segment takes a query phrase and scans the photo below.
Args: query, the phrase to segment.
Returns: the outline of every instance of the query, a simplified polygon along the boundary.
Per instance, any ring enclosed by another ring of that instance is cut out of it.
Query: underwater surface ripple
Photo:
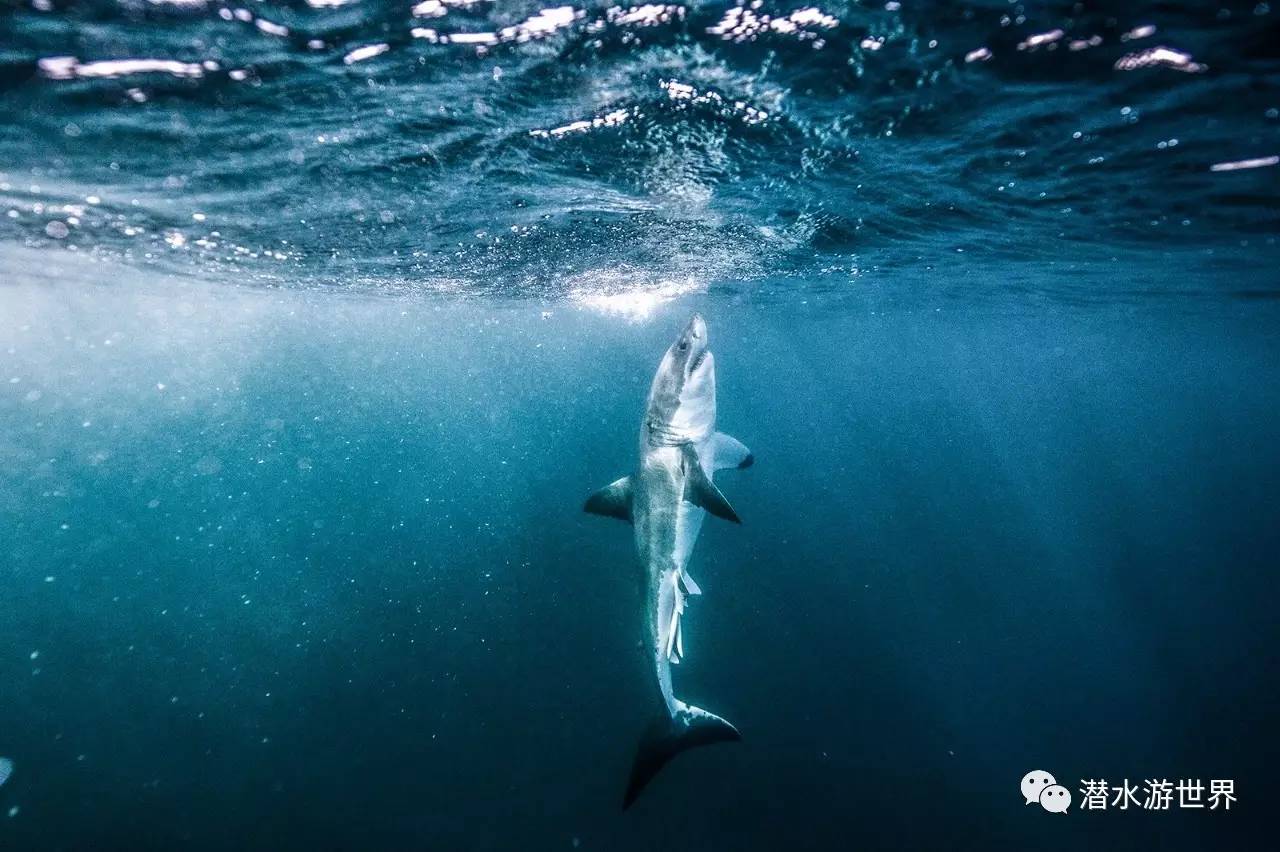
[[[8,118],[0,129],[0,242],[66,249],[210,278],[278,284],[325,283],[505,295],[606,297],[641,285],[675,294],[768,279],[787,288],[855,289],[868,273],[1015,262],[1104,264],[1126,257],[1165,257],[1167,269],[1230,269],[1240,289],[1271,289],[1261,272],[1274,260],[1280,147],[1278,16],[1264,3],[1164,4],[1140,10],[1130,3],[724,3],[554,6],[488,0],[227,2],[212,0],[37,1],[10,7],[0,19],[0,95]],[[1091,276],[1086,297],[1107,299],[1132,289],[1129,275]],[[1150,290],[1176,286],[1159,273]]]

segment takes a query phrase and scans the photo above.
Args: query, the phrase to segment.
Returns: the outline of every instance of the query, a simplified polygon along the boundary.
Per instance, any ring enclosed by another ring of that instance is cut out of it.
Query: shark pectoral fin
[[[716,516],[741,525],[741,520],[727,500],[703,469],[697,458],[696,451],[690,446],[686,445],[687,460],[684,499]]]
[[[699,586],[688,573],[686,569],[680,572],[680,580],[684,588],[688,595],[693,596],[701,595],[702,591]]]
[[[735,468],[742,469],[750,467],[754,462],[754,455],[743,443],[725,433],[717,432],[703,442],[698,448],[698,454],[711,471]]]
[[[584,506],[584,511],[594,514],[616,518],[631,523],[632,519],[632,478],[628,476],[619,479],[591,495],[587,500]]]

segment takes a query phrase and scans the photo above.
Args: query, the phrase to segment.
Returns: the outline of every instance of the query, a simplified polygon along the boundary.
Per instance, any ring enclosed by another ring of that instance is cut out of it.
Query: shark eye
[[[683,340],[678,344],[678,351],[683,352],[687,350],[689,345],[687,341]]]

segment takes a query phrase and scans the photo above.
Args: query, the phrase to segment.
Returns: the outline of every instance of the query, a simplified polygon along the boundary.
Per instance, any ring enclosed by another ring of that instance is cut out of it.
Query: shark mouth
[[[697,370],[703,362],[708,351],[705,349],[698,353],[698,354],[690,365],[689,370],[691,374]]]

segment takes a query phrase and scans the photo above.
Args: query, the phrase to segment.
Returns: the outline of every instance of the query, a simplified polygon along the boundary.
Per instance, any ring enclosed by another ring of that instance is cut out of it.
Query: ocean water
[[[1270,848],[1280,636],[1272,598],[1280,555],[1280,247],[1280,12],[1263,3],[795,3],[546,6],[478,0],[249,2],[35,0],[0,8],[0,850]],[[581,511],[585,496],[631,469],[645,392],[662,353],[695,309],[706,318],[718,370],[720,427],[755,451],[755,466],[716,478],[744,524],[708,519],[692,560],[703,593],[687,610],[676,694],[733,721],[744,740],[681,754],[627,811],[620,806],[636,744],[651,715],[652,666],[634,644],[642,607],[629,529]],[[1231,780],[1231,808],[1142,807],[1151,781]],[[1025,804],[1018,783],[1030,769],[1051,772],[1073,795],[1066,815]],[[1086,779],[1136,787],[1137,805],[1082,810]]]

